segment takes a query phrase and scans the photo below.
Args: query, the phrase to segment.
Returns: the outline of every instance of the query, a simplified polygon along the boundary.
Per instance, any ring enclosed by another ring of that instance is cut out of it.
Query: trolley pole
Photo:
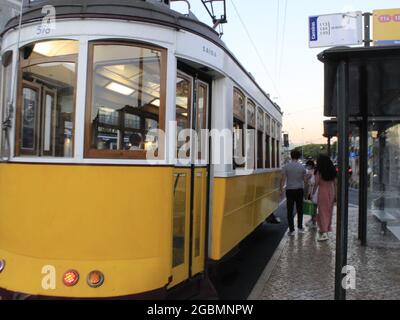
[[[342,272],[343,267],[347,265],[348,223],[348,192],[349,178],[348,174],[349,156],[349,117],[348,102],[349,98],[348,87],[348,60],[342,60],[339,66],[339,74],[337,78],[337,85],[338,91],[337,95],[338,107],[337,117],[338,123],[338,159],[339,171],[337,197],[337,224],[336,247],[335,285],[335,300],[346,300],[346,291],[342,284],[344,276]]]

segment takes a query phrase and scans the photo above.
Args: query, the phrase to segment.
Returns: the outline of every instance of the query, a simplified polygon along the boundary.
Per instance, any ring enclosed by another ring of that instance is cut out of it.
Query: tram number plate
[[[37,25],[36,31],[36,35],[46,35],[50,34],[52,29],[51,28],[50,26],[46,25],[39,25],[38,27]]]

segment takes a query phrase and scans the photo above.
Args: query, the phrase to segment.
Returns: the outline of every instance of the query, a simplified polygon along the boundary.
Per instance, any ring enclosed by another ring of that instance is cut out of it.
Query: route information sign
[[[309,47],[311,48],[328,47],[350,45],[359,45],[363,43],[362,34],[362,11],[353,12],[345,13],[314,16],[309,17]]]

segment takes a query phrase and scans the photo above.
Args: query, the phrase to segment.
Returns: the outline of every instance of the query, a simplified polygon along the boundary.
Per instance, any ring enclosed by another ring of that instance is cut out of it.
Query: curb
[[[285,232],[285,233],[273,255],[263,271],[257,282],[254,286],[250,294],[247,299],[248,300],[261,300],[260,297],[264,288],[272,273],[275,268],[276,265],[287,243],[288,239],[286,235],[288,228]],[[284,202],[286,201],[282,201],[281,204]]]

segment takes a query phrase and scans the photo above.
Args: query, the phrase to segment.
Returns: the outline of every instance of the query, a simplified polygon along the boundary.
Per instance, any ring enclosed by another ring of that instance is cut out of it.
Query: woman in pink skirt
[[[317,203],[318,209],[317,222],[319,229],[320,234],[318,240],[319,241],[324,241],[328,240],[328,232],[332,231],[331,227],[332,221],[333,210],[336,199],[336,169],[329,157],[325,155],[320,155],[317,161],[316,176],[314,190],[314,194],[318,190],[318,199]]]

